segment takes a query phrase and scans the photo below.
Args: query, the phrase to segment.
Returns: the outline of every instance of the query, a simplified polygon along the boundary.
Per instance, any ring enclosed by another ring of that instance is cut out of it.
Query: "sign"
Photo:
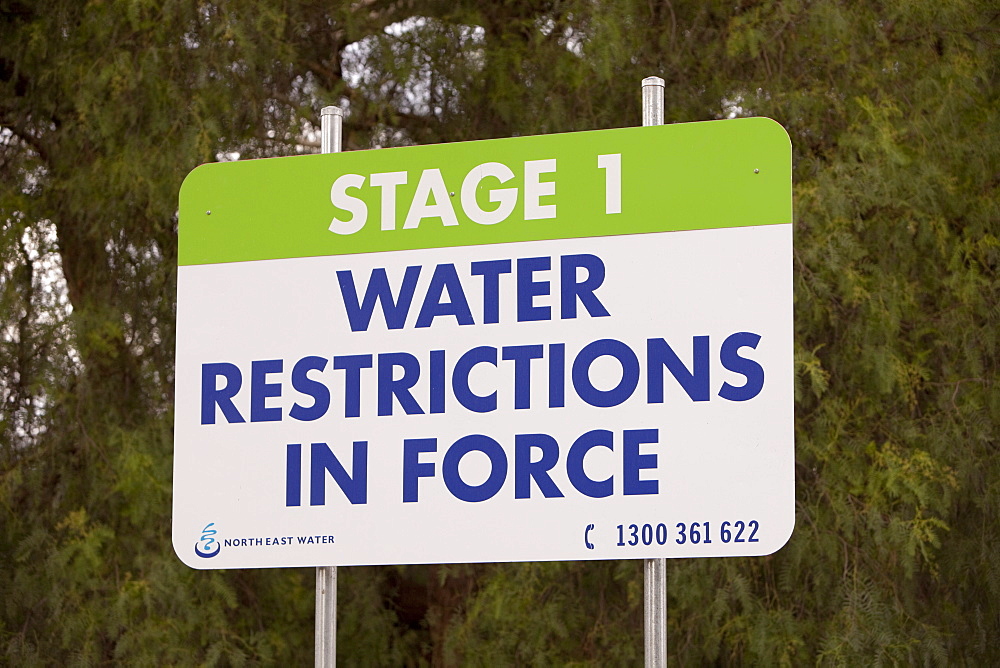
[[[194,568],[209,568],[762,555],[778,550],[791,535],[794,519],[791,161],[789,137],[774,121],[755,118],[203,165],[187,176],[180,194],[173,542],[180,559]]]

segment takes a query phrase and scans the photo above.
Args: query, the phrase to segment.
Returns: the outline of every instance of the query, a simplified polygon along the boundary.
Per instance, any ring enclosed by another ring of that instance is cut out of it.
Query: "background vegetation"
[[[795,174],[797,529],[788,546],[766,559],[675,560],[669,564],[669,650],[672,665],[1000,664],[1000,238],[999,10],[995,0],[514,0],[492,3],[464,0],[0,0],[0,662],[12,665],[220,665],[265,664],[308,665],[312,658],[313,570],[195,572],[180,564],[169,546],[177,193],[182,177],[200,162],[314,151],[319,107],[337,103],[347,108],[345,149],[640,125],[639,81],[652,73],[665,78],[668,122],[763,114],[781,122],[793,137]],[[642,659],[642,564],[627,561],[341,569],[339,649],[341,665],[635,665]]]

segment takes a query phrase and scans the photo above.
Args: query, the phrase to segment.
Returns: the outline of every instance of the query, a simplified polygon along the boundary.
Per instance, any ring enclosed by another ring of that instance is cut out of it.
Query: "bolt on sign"
[[[202,165],[187,176],[180,193],[173,544],[183,563],[208,568],[764,555],[782,547],[794,524],[791,149],[787,133],[772,120],[752,118]]]

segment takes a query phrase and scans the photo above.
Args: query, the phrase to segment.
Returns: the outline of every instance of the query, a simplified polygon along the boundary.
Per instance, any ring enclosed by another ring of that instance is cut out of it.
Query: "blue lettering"
[[[301,444],[286,444],[286,507],[296,507],[301,505]]]
[[[418,502],[418,480],[422,477],[433,477],[435,473],[435,464],[431,462],[419,462],[419,454],[437,451],[437,440],[433,438],[420,438],[416,439],[405,439],[403,445],[403,479],[402,486],[404,503]]]
[[[202,364],[202,371],[201,424],[215,424],[215,405],[219,407],[228,423],[244,423],[245,420],[231,400],[240,390],[242,383],[242,374],[236,365],[224,362]],[[227,383],[221,388],[216,387],[218,376],[223,376]]]
[[[497,407],[497,391],[483,397],[472,392],[469,386],[469,376],[473,367],[477,364],[483,362],[497,366],[497,349],[493,347],[481,346],[471,349],[462,355],[456,364],[453,372],[452,381],[454,395],[461,405],[471,411],[482,413],[494,411]]]
[[[471,275],[483,275],[483,324],[495,324],[499,322],[499,275],[511,272],[511,259],[482,261],[471,263]]]
[[[445,485],[455,498],[468,502],[480,502],[490,499],[498,493],[505,481],[508,467],[506,455],[499,443],[487,436],[479,434],[473,434],[461,438],[452,445],[445,454],[442,469]],[[477,486],[469,485],[462,480],[459,471],[459,463],[464,456],[473,451],[481,451],[489,457],[491,464],[491,471],[486,481]]]
[[[601,339],[590,343],[583,348],[573,362],[572,377],[574,387],[579,397],[589,404],[598,407],[611,407],[619,405],[631,397],[637,386],[639,378],[639,361],[630,347],[620,341],[612,339]],[[590,366],[598,358],[605,355],[613,357],[618,360],[622,367],[622,378],[615,387],[609,390],[600,390],[591,383],[589,375]]]
[[[475,323],[454,264],[438,264],[434,271],[415,325],[416,328],[425,328],[431,325],[435,317],[451,315],[455,317],[459,325],[471,325]],[[442,300],[446,290],[450,301],[446,302]]]
[[[647,339],[647,403],[664,403],[664,382],[663,367],[665,366],[693,401],[710,401],[710,379],[709,336],[694,336],[693,341],[693,372],[689,370],[663,338]]]
[[[744,385],[737,387],[725,382],[719,392],[719,396],[730,401],[745,401],[756,397],[762,390],[764,383],[764,370],[757,362],[740,356],[738,352],[741,347],[747,347],[755,349],[761,338],[758,334],[747,332],[738,332],[729,336],[723,343],[720,353],[720,358],[723,366],[728,370],[741,374],[747,379]]]
[[[549,382],[549,408],[560,408],[565,406],[565,344],[559,343],[554,344],[549,344],[549,372],[548,376]]]
[[[325,505],[325,491],[326,473],[329,473],[348,499],[353,504],[365,504],[367,500],[367,441],[354,441],[353,446],[352,475],[348,475],[345,469],[326,443],[312,443],[310,463],[310,506]]]
[[[551,310],[549,306],[534,306],[534,297],[550,294],[550,282],[542,280],[536,281],[532,279],[535,272],[550,270],[552,260],[548,257],[535,257],[533,258],[518,258],[517,263],[517,318],[518,322],[547,320],[551,320]]]
[[[345,417],[360,417],[360,403],[361,369],[372,367],[372,355],[347,355],[333,357],[333,368],[337,370],[345,370],[344,398],[345,402]]]
[[[559,447],[557,442],[552,436],[545,434],[517,434],[515,438],[515,454],[514,479],[515,499],[529,498],[532,478],[545,498],[563,497],[563,494],[552,480],[548,472],[555,466],[559,457]],[[531,461],[531,453],[534,448],[541,450],[541,458],[537,461]]]
[[[376,302],[381,304],[382,312],[388,329],[400,329],[404,326],[421,268],[420,266],[408,266],[405,271],[398,298],[394,297],[384,268],[373,268],[362,302],[359,299],[352,272],[348,270],[336,271],[347,315],[352,331],[368,331]]]
[[[658,429],[641,429],[637,430],[623,430],[623,495],[634,495],[658,494],[658,480],[640,480],[640,470],[657,468],[657,453],[640,454],[640,444],[658,443]]]
[[[595,481],[588,477],[584,470],[584,458],[589,451],[596,447],[605,447],[613,451],[613,436],[611,431],[598,429],[587,432],[578,437],[571,447],[567,457],[567,474],[572,485],[579,491],[585,495],[594,498],[602,498],[610,496],[613,492],[613,478],[609,477],[602,481]]]
[[[430,350],[430,385],[429,389],[430,397],[429,401],[431,414],[439,414],[445,412],[446,387],[446,376],[445,363],[446,359],[444,350]]]
[[[395,396],[406,415],[425,413],[412,395],[410,389],[417,383],[420,373],[420,365],[418,359],[410,353],[399,352],[378,354],[378,396],[377,400],[379,416],[393,415],[393,397]],[[394,380],[394,371],[396,367],[400,368],[404,371],[402,377]]]
[[[577,317],[577,298],[582,303],[591,317],[605,317],[611,315],[594,293],[603,283],[605,276],[605,265],[599,257],[591,254],[579,254],[562,256],[560,265],[561,283],[561,319],[571,319]],[[586,268],[587,276],[582,282],[577,281],[578,268]]]
[[[307,408],[295,403],[289,412],[289,416],[296,420],[311,421],[321,418],[328,411],[330,404],[330,391],[323,383],[308,378],[308,370],[323,371],[327,365],[328,359],[315,356],[308,356],[302,358],[294,365],[291,378],[293,388],[299,392],[313,398],[313,405]]]
[[[502,349],[502,360],[514,360],[514,409],[529,409],[531,389],[530,363],[532,359],[539,359],[544,355],[543,345],[529,345],[507,346]]]
[[[251,384],[250,407],[251,422],[270,422],[282,420],[281,408],[277,407],[266,407],[266,399],[273,397],[281,397],[281,383],[267,383],[267,375],[283,372],[283,362],[280,358],[272,360],[256,360],[251,363]]]

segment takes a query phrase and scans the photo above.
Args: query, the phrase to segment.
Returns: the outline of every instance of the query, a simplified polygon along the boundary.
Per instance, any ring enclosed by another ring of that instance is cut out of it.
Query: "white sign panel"
[[[176,386],[174,547],[186,565],[202,568],[763,555],[779,549],[790,536],[794,522],[791,223],[787,220],[769,224],[268,259],[184,264],[179,267]],[[553,208],[561,185],[558,165],[550,177]],[[441,216],[423,225],[443,229]]]

